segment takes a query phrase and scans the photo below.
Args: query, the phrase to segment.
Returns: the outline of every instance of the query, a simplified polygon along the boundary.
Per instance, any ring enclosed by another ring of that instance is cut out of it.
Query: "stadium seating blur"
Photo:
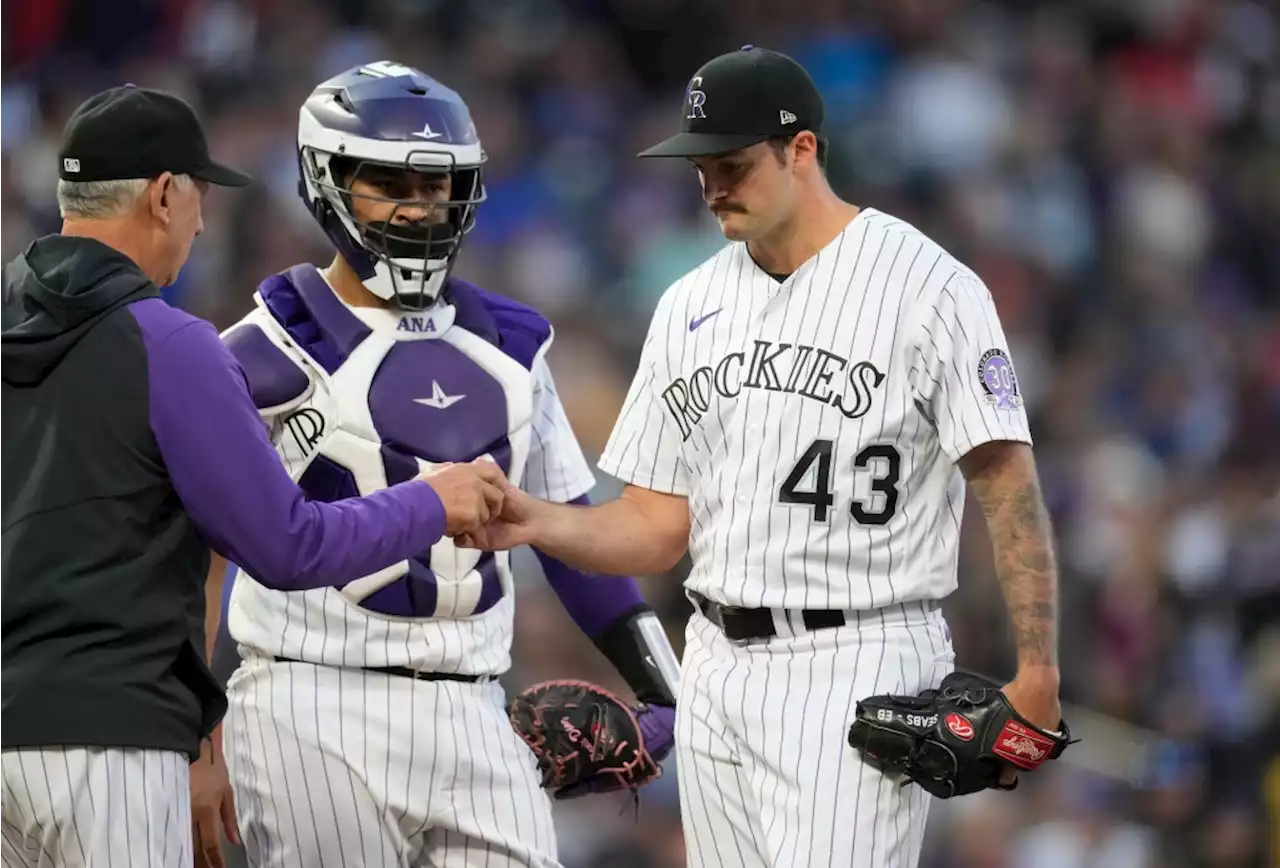
[[[169,300],[224,327],[247,311],[256,282],[293,262],[332,255],[296,194],[296,108],[319,80],[357,63],[386,58],[422,67],[468,99],[488,153],[488,198],[458,266],[463,277],[541,307],[558,329],[549,362],[589,458],[598,456],[626,391],[652,307],[668,284],[723,243],[688,166],[637,161],[635,151],[673,130],[686,80],[706,58],[748,42],[787,51],[809,67],[827,99],[833,183],[848,199],[909,219],[973,267],[993,291],[1014,349],[1063,558],[1063,695],[1085,741],[1014,793],[935,803],[922,868],[1253,868],[1280,864],[1280,55],[1280,12],[1264,0],[1105,0],[969,2],[965,0],[448,0],[34,0],[6,5],[1,83],[3,251],[6,262],[36,236],[57,230],[55,143],[69,110],[92,91],[127,81],[179,91],[207,117],[214,151],[261,180],[250,194],[210,194],[203,235]],[[561,847],[567,868],[673,868],[684,864],[674,761],[643,795],[638,821],[626,802],[605,797],[556,806]],[[522,557],[516,658],[509,687],[552,676],[591,677],[621,687],[608,665],[572,627],[531,558]],[[959,592],[946,604],[961,664],[999,676],[1012,675],[1011,642],[980,519],[969,510]],[[688,607],[679,587],[685,566],[643,582],[680,649]],[[618,485],[600,472],[598,496],[611,497]]]

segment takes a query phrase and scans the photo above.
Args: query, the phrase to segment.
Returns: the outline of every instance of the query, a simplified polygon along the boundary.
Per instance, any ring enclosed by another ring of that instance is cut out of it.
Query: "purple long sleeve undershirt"
[[[597,637],[620,617],[646,604],[635,579],[628,577],[603,576],[584,572],[568,565],[535,548],[535,552],[541,564],[548,581],[566,610],[584,634],[593,639]],[[573,505],[590,505],[589,496],[584,495],[572,501]]]
[[[309,501],[284,469],[252,402],[243,372],[212,326],[153,298],[130,306],[147,345],[151,396],[150,423],[172,483],[190,518],[212,548],[243,567],[269,588],[292,591],[344,584],[429,549],[445,532],[445,512],[436,492],[424,482],[406,482],[365,497],[327,503]]]
[[[634,578],[587,574],[535,549],[549,583],[560,599],[564,607],[583,633],[594,640],[622,617],[646,604]],[[224,685],[239,659],[233,651],[227,625],[228,608],[235,576],[235,563],[229,563],[223,591],[222,610],[217,641],[221,653],[215,651],[216,673]],[[589,505],[589,497],[585,495],[570,502],[576,505]]]

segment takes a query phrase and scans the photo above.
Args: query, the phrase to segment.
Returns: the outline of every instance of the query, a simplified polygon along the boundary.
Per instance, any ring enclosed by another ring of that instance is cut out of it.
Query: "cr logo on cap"
[[[706,93],[700,89],[702,81],[702,76],[696,76],[690,81],[688,99],[689,105],[687,119],[706,118],[704,107],[706,100]]]

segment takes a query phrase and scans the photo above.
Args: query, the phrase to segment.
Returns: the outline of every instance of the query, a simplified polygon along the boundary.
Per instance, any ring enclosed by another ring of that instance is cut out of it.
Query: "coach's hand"
[[[501,469],[491,460],[479,459],[467,464],[442,464],[417,477],[431,485],[441,500],[446,512],[446,535],[453,536],[478,528],[486,523],[502,509],[506,479]]]
[[[457,547],[493,551],[505,551],[521,545],[533,543],[535,539],[533,520],[539,501],[516,486],[506,482],[502,506],[489,522],[459,535],[454,539]]]
[[[233,844],[240,845],[240,840],[236,823],[233,796],[221,747],[220,726],[210,739],[203,743],[200,759],[190,767],[190,785],[194,851],[196,868],[224,868],[225,864],[221,847],[221,832]]]

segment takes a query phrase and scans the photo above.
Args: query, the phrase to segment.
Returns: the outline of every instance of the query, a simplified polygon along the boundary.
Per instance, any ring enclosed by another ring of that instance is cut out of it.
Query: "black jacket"
[[[2,616],[3,714],[0,730],[4,748],[65,745],[132,747],[175,750],[198,756],[199,744],[225,712],[226,700],[204,663],[204,585],[209,553],[175,492],[150,425],[149,365],[158,363],[140,325],[139,311],[165,306],[156,288],[129,258],[91,239],[51,236],[35,242],[4,269],[2,362],[3,506]]]
[[[254,404],[244,368],[210,324],[168,305],[130,259],[95,241],[51,235],[4,268],[3,349],[3,650],[3,746],[101,745],[183,750],[193,753],[226,709],[226,699],[204,662],[204,585],[210,549],[219,551],[269,589],[295,591],[345,584],[427,551],[443,537],[448,519],[439,495],[424,481],[406,481],[366,497],[310,502],[285,469]],[[273,349],[254,364],[256,371],[290,379],[298,374],[293,363]]]

